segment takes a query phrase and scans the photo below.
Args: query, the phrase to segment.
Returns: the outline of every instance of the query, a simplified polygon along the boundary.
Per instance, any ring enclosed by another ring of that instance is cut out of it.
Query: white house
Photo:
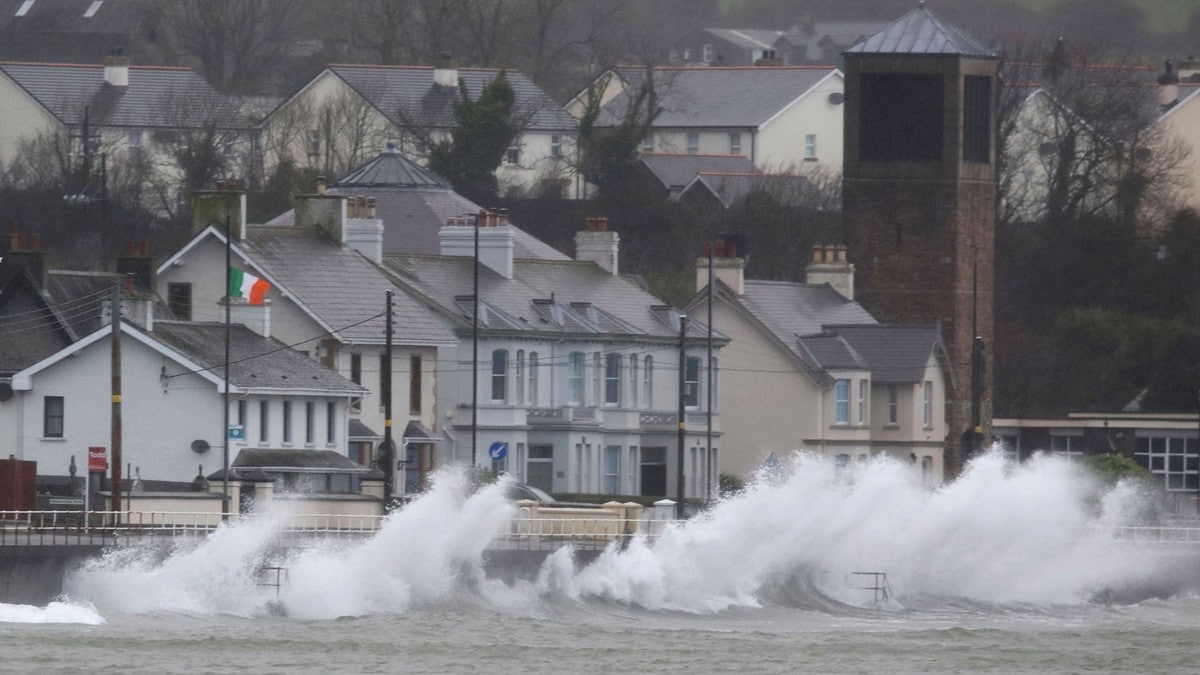
[[[386,430],[382,381],[385,366],[387,292],[391,290],[394,332],[391,364],[394,442],[418,443],[414,457],[399,457],[397,492],[418,487],[438,462],[434,438],[438,424],[436,403],[438,347],[453,345],[456,339],[447,322],[426,304],[402,291],[378,266],[382,254],[384,226],[365,202],[332,195],[299,196],[293,225],[243,225],[245,194],[234,189],[197,193],[193,209],[198,231],[191,241],[159,265],[158,274],[172,312],[180,319],[213,320],[223,314],[226,239],[223,225],[225,213],[230,215],[232,265],[268,281],[267,312],[257,318],[255,327],[367,389],[350,412],[351,459],[368,466],[375,462],[375,449]]]
[[[25,145],[40,140],[58,143],[57,151],[68,156],[75,166],[82,166],[88,156],[95,176],[99,177],[100,153],[106,154],[110,167],[120,163],[150,167],[146,180],[152,190],[178,181],[182,171],[174,156],[178,149],[215,129],[216,151],[223,153],[232,170],[248,175],[258,136],[258,127],[243,116],[238,102],[217,92],[198,74],[189,68],[130,65],[130,58],[112,54],[101,64],[0,63],[0,166],[10,166]],[[100,196],[100,185],[66,185],[95,199]],[[173,208],[177,195],[172,192],[163,196]],[[55,152],[48,146],[40,152]]]
[[[0,380],[0,448],[21,459],[38,461],[40,475],[66,476],[73,457],[80,473],[85,473],[89,447],[111,451],[113,358],[110,294],[115,276],[83,273],[92,282],[99,281],[104,290],[65,298],[50,295],[75,282],[56,280],[48,289],[29,282],[34,276],[19,272],[6,283],[0,297],[0,308],[42,306],[3,316],[3,339],[10,344],[47,331],[65,336],[64,345],[20,367],[10,367]],[[156,320],[155,312],[164,309],[154,296],[139,287],[123,295],[120,352],[122,462],[133,468],[135,475],[149,480],[183,482],[222,468],[224,442],[225,324],[214,322],[195,323]],[[244,447],[347,452],[349,410],[365,389],[274,341],[238,324],[229,326],[229,421],[246,432],[243,441],[230,443],[230,460]],[[237,314],[264,309],[240,306]],[[85,335],[75,333],[83,326],[91,327]]]
[[[689,321],[684,359],[684,420],[679,419],[680,314],[650,294],[636,280],[618,274],[619,240],[602,219],[589,219],[588,230],[576,233],[577,260],[519,258],[515,254],[514,228],[494,213],[444,226],[440,231],[441,255],[387,255],[383,263],[399,283],[455,319],[456,345],[439,351],[439,407],[445,419],[439,430],[458,459],[506,471],[520,480],[552,492],[677,496],[679,423],[686,425],[683,458],[684,496],[702,499],[715,496],[721,418],[708,406],[707,328]],[[476,238],[478,234],[478,308],[474,291]],[[718,334],[713,342],[714,364],[726,340]],[[494,462],[489,450],[503,444],[506,456]]]
[[[486,85],[503,73],[516,94],[514,118],[521,128],[496,172],[501,192],[551,190],[566,196],[575,196],[579,188],[573,170],[578,123],[521,72],[494,69],[330,64],[328,67],[270,113],[264,121],[264,143],[269,168],[285,157],[334,177],[367,160],[388,141],[394,142],[403,154],[424,163],[431,142],[446,139],[454,126],[453,105],[460,97],[460,80],[473,100]]]
[[[652,123],[652,133],[643,141],[642,154],[747,155],[758,170],[805,172],[818,166],[839,172],[842,161],[843,75],[837,68],[825,66],[767,66],[721,67],[656,67],[651,71],[661,111]],[[646,69],[619,67],[606,71],[567,104],[566,110],[580,118],[593,100],[603,108],[596,124],[603,126],[619,124],[647,75]]]

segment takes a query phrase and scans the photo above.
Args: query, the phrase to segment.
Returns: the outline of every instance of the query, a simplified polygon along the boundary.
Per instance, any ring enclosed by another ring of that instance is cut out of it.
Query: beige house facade
[[[815,452],[845,466],[883,455],[911,465],[927,485],[940,485],[944,476],[945,403],[947,370],[937,326],[924,324],[880,324],[853,300],[853,268],[830,246],[830,262],[815,262],[809,266],[809,283],[745,280],[743,259],[718,253],[713,262],[715,282],[712,301],[713,327],[731,341],[722,351],[721,393],[724,442],[720,471],[746,478],[795,451]],[[697,293],[684,311],[704,317],[708,301],[708,259],[697,260]]]

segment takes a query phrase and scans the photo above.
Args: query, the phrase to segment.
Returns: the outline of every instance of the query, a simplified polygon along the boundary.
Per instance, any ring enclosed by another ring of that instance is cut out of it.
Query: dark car
[[[507,486],[506,492],[509,499],[513,501],[526,500],[531,500],[537,502],[541,505],[548,506],[561,505],[556,499],[544,491],[534,486],[520,483],[512,483]]]

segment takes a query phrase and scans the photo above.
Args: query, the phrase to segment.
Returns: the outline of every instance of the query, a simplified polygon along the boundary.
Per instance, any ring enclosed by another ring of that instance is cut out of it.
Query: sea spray
[[[377,535],[363,542],[312,541],[279,559],[275,544],[287,514],[285,506],[228,524],[193,545],[164,552],[151,546],[133,546],[113,551],[69,576],[66,584],[71,595],[86,599],[105,612],[137,614],[162,611],[253,616],[282,608],[289,616],[310,619],[402,612],[413,606],[439,602],[482,578],[481,561],[484,548],[507,523],[514,510],[498,484],[470,493],[471,484],[463,470],[448,470],[436,475],[432,489],[385,519]],[[263,565],[285,567],[284,584],[278,589],[260,584]]]
[[[1081,602],[1106,589],[1149,581],[1165,573],[1154,561],[1112,541],[1094,528],[1113,522],[1131,523],[1126,515],[1143,495],[1122,485],[1102,497],[1103,513],[1089,510],[1089,493],[1097,488],[1075,462],[1044,455],[1014,466],[996,452],[976,459],[958,481],[935,490],[924,485],[909,467],[882,457],[846,469],[815,455],[796,453],[780,474],[755,480],[743,494],[722,501],[705,514],[669,529],[654,542],[636,540],[624,550],[610,550],[584,569],[569,569],[560,558],[548,562],[539,588],[580,598],[592,597],[646,608],[704,612],[768,602],[798,603],[797,594],[779,592],[801,581],[823,595],[798,604],[820,606],[830,601],[861,605],[875,602],[875,594],[864,592],[854,572],[886,573],[891,592],[900,596],[965,599],[976,602],[1054,604]]]
[[[580,568],[567,548],[549,556],[532,583],[485,579],[482,562],[486,549],[515,513],[501,483],[476,490],[462,469],[439,472],[431,489],[386,518],[378,534],[362,542],[318,542],[291,551],[286,560],[271,557],[278,526],[270,517],[249,518],[223,528],[194,546],[164,555],[133,547],[107,555],[67,579],[70,596],[92,603],[102,612],[137,613],[168,611],[255,616],[276,599],[291,618],[316,619],[395,613],[469,603],[508,608],[598,601],[639,608],[707,614],[732,608],[777,605],[834,613],[855,607],[881,609],[959,603],[1029,603],[1043,605],[1084,602],[1107,589],[1148,583],[1165,574],[1155,559],[1111,541],[1104,527],[1136,524],[1145,497],[1135,485],[1100,488],[1068,459],[1040,455],[1022,464],[1008,464],[998,452],[976,458],[956,482],[940,487],[927,487],[909,464],[883,457],[845,467],[813,454],[795,453],[775,471],[751,482],[745,491],[653,537],[638,536]],[[855,575],[856,571],[886,573],[891,599],[882,605]],[[256,570],[265,564],[287,567],[286,583],[279,590],[258,586]]]

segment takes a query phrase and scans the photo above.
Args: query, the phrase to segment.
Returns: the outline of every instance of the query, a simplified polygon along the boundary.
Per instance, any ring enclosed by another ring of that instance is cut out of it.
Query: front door
[[[640,495],[645,496],[667,496],[667,476],[666,447],[643,447],[641,454],[640,479]]]

